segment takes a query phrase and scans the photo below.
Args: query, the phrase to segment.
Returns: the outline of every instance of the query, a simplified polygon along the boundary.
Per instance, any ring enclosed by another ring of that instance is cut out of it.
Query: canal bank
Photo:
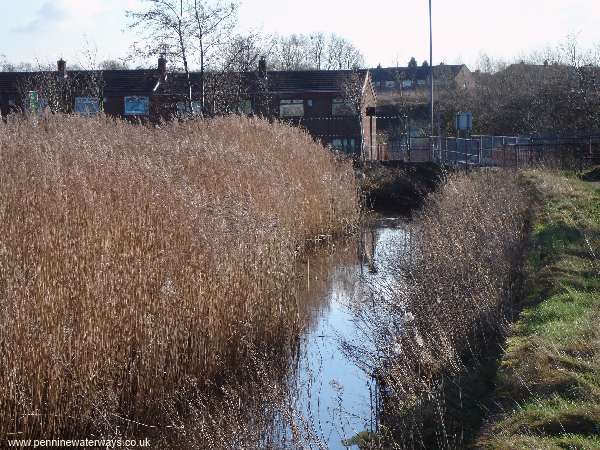
[[[600,449],[600,443],[600,312],[600,189],[591,182],[578,181],[574,176],[533,171],[527,174],[528,180],[536,189],[541,206],[534,220],[528,248],[526,271],[528,282],[522,304],[523,308],[505,345],[497,380],[495,413],[479,437],[478,447],[493,450],[540,448],[545,449],[565,448],[582,449]],[[581,178],[587,180],[585,173]]]
[[[497,437],[497,448],[502,448],[506,435],[489,435],[477,442],[483,430],[506,430],[485,424],[491,415],[497,422],[506,416],[509,423],[517,419],[512,416],[493,415],[498,397],[494,396],[504,340],[523,305],[523,264],[532,210],[532,183],[516,173],[506,171],[451,175],[410,220],[387,216],[366,222],[358,238],[331,242],[306,255],[298,270],[297,302],[306,306],[307,321],[285,366],[285,374],[266,387],[244,396],[248,432],[255,430],[259,415],[249,412],[252,406],[262,414],[274,391],[281,394],[260,424],[263,428],[250,448],[310,448],[321,449],[368,448],[468,448],[489,443],[490,436]],[[519,364],[527,364],[528,357],[518,359]],[[517,397],[507,397],[508,404]]]

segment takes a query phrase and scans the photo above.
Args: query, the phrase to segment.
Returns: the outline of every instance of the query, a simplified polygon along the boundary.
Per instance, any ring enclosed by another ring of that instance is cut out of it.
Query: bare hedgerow
[[[354,225],[358,214],[352,165],[330,153],[299,130],[257,119],[231,118],[166,124],[158,128],[147,128],[109,119],[54,116],[42,118],[35,127],[24,119],[11,118],[0,127],[0,436],[80,436],[83,431],[110,434],[134,421],[160,427],[171,424],[161,413],[188,381],[198,386],[221,381],[247,366],[243,362],[264,347],[283,347],[300,325],[298,299],[288,288],[296,275],[296,257],[303,252],[305,240],[318,235],[340,233]]]

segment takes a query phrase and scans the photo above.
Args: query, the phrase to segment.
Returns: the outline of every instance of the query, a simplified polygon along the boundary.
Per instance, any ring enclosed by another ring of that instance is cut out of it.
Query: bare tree
[[[364,76],[358,71],[353,71],[349,76],[343,79],[340,85],[340,89],[343,96],[344,102],[348,104],[352,109],[353,114],[360,116],[361,109],[363,105],[363,96]]]
[[[335,34],[331,34],[329,37],[327,50],[328,54],[327,65],[327,70],[344,70],[357,69],[363,67],[364,63],[364,59],[360,51],[348,40]]]
[[[335,34],[327,36],[323,33],[314,33],[309,35],[295,34],[276,38],[271,53],[271,66],[279,70],[348,70],[360,68],[364,65],[364,58],[359,50],[349,41]]]
[[[237,17],[238,5],[232,2],[224,5],[220,0],[210,3],[205,0],[193,0],[193,14],[194,20],[193,35],[196,41],[200,67],[200,78],[199,82],[201,111],[204,112],[205,92],[205,75],[207,63],[209,63],[213,52],[221,47],[230,40],[232,32],[237,23]]]
[[[127,62],[123,60],[109,59],[105,60],[104,60],[99,63],[99,68],[102,70],[125,70],[129,69],[129,66]]]
[[[314,33],[308,36],[308,58],[312,66],[317,70],[321,70],[326,52],[326,38],[324,33]]]
[[[306,59],[307,53],[307,36],[300,34],[295,34],[285,37],[280,37],[277,42],[276,56],[276,67],[281,70],[288,70],[292,71],[299,70],[305,70],[311,68]]]
[[[361,145],[361,156],[364,156],[365,143],[364,140],[364,127],[363,118],[361,113],[364,106],[363,101],[363,96],[364,78],[366,75],[360,73],[359,71],[355,70],[342,80],[339,87],[342,93],[343,100],[349,109],[349,113],[357,120],[362,138]]]
[[[29,72],[33,70],[33,64],[29,63],[22,62],[17,64],[9,62],[5,55],[0,55],[0,72]]]
[[[251,33],[244,35],[237,35],[231,39],[228,45],[223,48],[221,52],[221,60],[219,64],[220,69],[224,71],[251,72],[250,71],[256,70],[260,56],[266,56],[270,54],[274,45],[273,41],[257,33]]]
[[[155,56],[164,54],[172,60],[180,62],[185,73],[186,85],[186,96],[187,106],[190,112],[192,111],[192,87],[189,66],[189,57],[192,50],[191,40],[192,36],[192,10],[189,0],[144,0],[148,5],[147,9],[141,12],[127,11],[127,15],[132,21],[130,28],[141,30],[143,42],[140,47],[139,43],[134,44],[134,49],[137,54],[143,57]]]

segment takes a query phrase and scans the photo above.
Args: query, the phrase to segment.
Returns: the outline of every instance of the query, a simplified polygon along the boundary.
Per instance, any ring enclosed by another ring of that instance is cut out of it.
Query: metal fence
[[[448,165],[477,166],[522,167],[542,164],[551,167],[576,168],[594,164],[600,164],[600,136],[542,138],[536,137],[479,135],[468,138],[444,137],[406,137],[393,143],[379,145],[376,152],[378,160],[401,161],[409,163],[434,162]]]

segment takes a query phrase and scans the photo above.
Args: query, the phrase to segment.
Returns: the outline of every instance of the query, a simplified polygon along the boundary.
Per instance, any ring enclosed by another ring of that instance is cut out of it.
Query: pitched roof
[[[10,72],[0,72],[0,93],[8,93],[10,94],[18,92],[17,87],[18,73]]]
[[[155,70],[120,70],[92,71],[77,70],[73,71],[68,71],[67,75],[70,79],[81,80],[87,77],[101,77],[105,97],[106,96],[145,95],[150,95],[158,80],[158,76]],[[20,80],[24,80],[29,77],[44,76],[58,76],[58,72],[0,72],[0,92],[12,94],[20,92],[18,88]]]
[[[104,96],[110,96],[141,95],[150,95],[159,80],[159,76],[156,70],[109,70],[107,71],[102,71],[102,75],[104,84]]]
[[[409,67],[396,67],[378,68],[370,69],[374,81],[377,82],[393,81],[407,79],[421,79],[426,80],[429,76],[429,67],[418,66],[413,68]],[[433,67],[434,72],[434,76],[448,76],[455,78],[466,65],[448,65],[444,64]]]
[[[101,76],[104,96],[152,95],[158,84],[157,94],[184,93],[187,85],[184,73],[170,73],[165,81],[159,85],[159,75],[157,70],[142,70],[68,71],[67,75],[72,78],[84,78],[88,76]],[[340,93],[343,89],[343,84],[349,81],[356,73],[360,76],[359,80],[363,85],[368,72],[367,70],[344,70],[326,71],[311,70],[307,71],[269,71],[267,75],[268,91],[277,94],[312,93]],[[206,72],[206,81],[218,81],[222,77],[237,76],[240,84],[248,92],[258,90],[260,80],[257,72],[229,73],[225,74]],[[18,80],[39,73],[15,72],[0,73],[0,92],[13,93],[18,92]],[[199,72],[191,72],[190,76],[193,89],[197,91],[200,76]],[[58,72],[47,72],[52,75]]]
[[[316,93],[337,93],[341,91],[344,83],[349,81],[354,74],[359,74],[361,82],[364,82],[365,77],[368,72],[365,70],[351,71],[353,70],[309,70],[307,71],[269,71],[267,74],[269,91],[275,93],[299,93],[303,92]]]
[[[269,92],[276,94],[315,93],[340,93],[343,89],[343,84],[349,81],[354,74],[359,74],[360,82],[364,83],[367,70],[354,71],[350,70],[330,71],[308,70],[310,71],[267,71],[267,85]],[[231,72],[227,73],[205,72],[206,83],[223,81],[228,77],[236,77],[235,81],[248,92],[256,92],[259,88],[260,78],[256,71],[249,72]],[[185,75],[180,72],[169,74],[166,80],[158,90],[165,93],[178,92],[184,92],[186,86]],[[200,73],[194,72],[190,74],[193,90],[199,86]]]

